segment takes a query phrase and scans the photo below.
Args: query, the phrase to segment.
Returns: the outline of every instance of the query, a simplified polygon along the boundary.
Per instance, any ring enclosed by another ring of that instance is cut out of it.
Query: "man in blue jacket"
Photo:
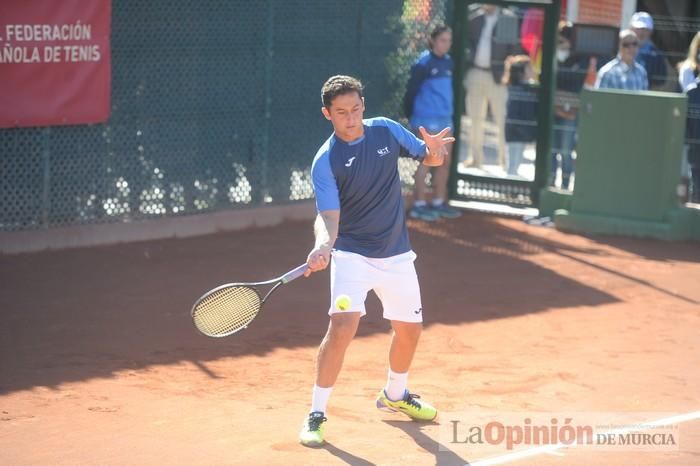
[[[651,39],[654,27],[653,18],[648,12],[636,12],[632,17],[629,25],[638,37],[640,42],[640,46],[635,60],[644,67],[647,73],[648,85],[648,89],[653,90],[663,90],[666,83],[667,73],[667,64],[665,56],[655,45]]]

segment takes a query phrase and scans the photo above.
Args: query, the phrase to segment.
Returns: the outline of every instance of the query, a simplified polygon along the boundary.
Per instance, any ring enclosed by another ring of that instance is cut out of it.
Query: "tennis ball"
[[[342,311],[349,310],[351,306],[351,300],[349,296],[345,295],[340,295],[336,298],[335,303],[336,310],[337,309]]]

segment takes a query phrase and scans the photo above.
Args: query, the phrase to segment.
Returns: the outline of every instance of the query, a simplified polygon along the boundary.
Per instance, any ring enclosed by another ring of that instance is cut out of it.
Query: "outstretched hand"
[[[454,137],[448,135],[451,130],[448,126],[435,135],[429,134],[422,125],[419,129],[421,136],[427,147],[428,154],[423,161],[423,164],[429,166],[440,166],[444,161],[447,150],[446,145],[455,141]]]

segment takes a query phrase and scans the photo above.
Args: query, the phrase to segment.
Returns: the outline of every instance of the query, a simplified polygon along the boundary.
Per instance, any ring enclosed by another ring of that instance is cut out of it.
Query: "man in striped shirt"
[[[648,90],[648,79],[646,71],[644,67],[634,60],[639,50],[639,40],[636,34],[630,29],[625,29],[620,32],[619,37],[619,51],[617,57],[605,64],[598,72],[595,88],[601,88],[629,90],[633,91]]]

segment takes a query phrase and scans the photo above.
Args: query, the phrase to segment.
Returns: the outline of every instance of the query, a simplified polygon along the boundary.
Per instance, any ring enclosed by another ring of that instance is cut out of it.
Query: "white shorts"
[[[365,302],[368,291],[373,289],[382,303],[384,319],[416,323],[422,322],[422,305],[418,280],[414,265],[416,254],[412,251],[386,258],[369,258],[355,253],[334,250],[331,259],[331,304],[328,314],[348,312],[359,312],[366,315]],[[336,298],[346,294],[350,299],[350,307],[346,310],[337,309]]]

